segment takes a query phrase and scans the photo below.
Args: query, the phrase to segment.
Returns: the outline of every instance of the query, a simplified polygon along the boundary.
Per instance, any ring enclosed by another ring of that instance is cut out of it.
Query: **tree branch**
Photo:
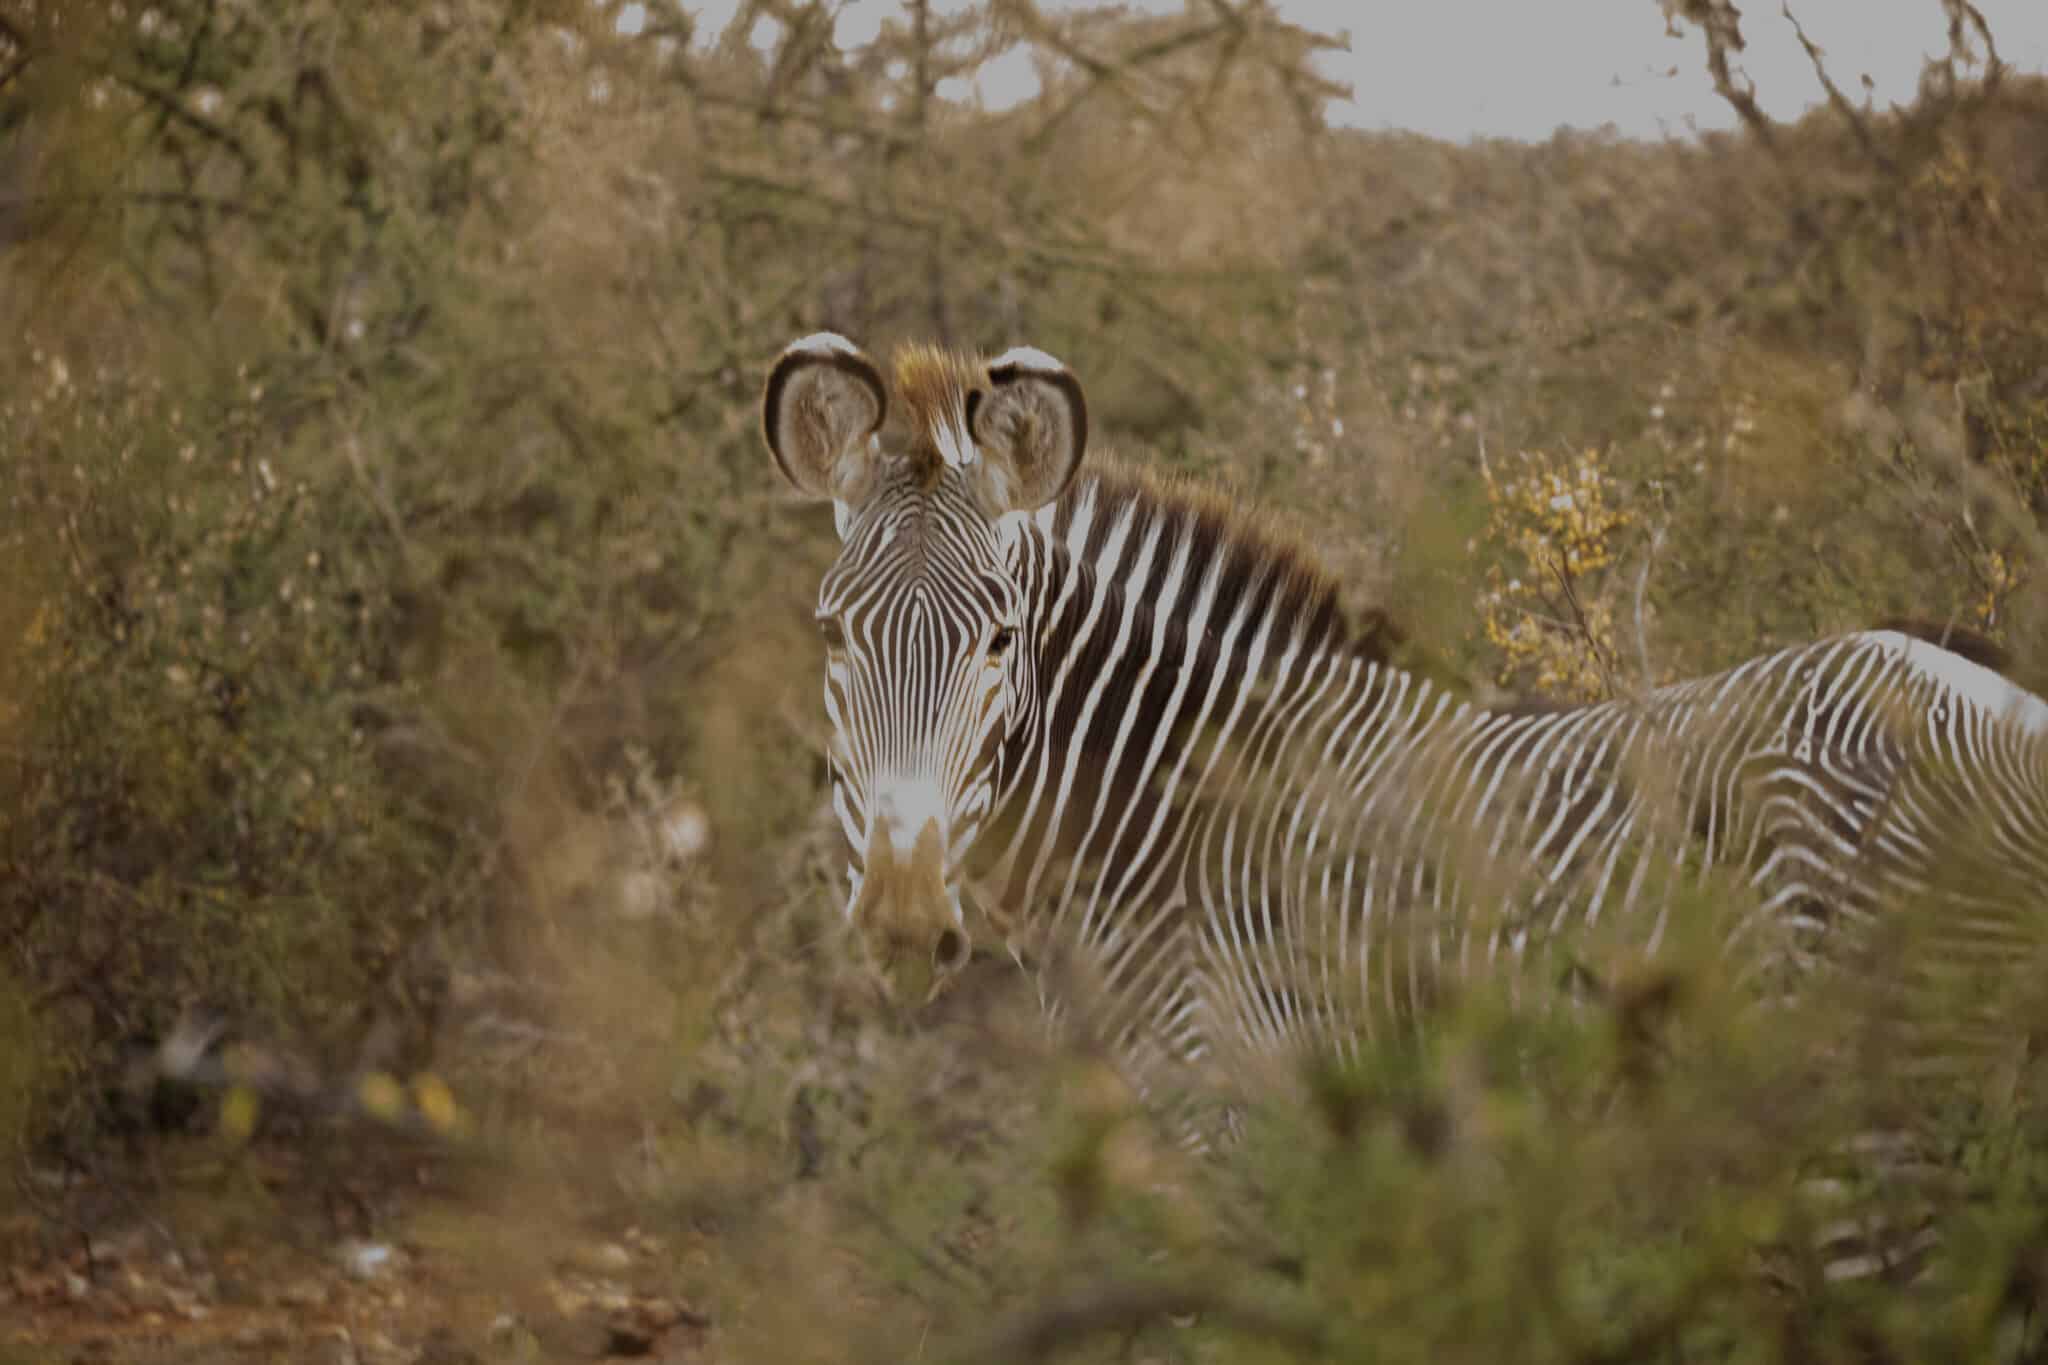
[[[1981,13],[1969,0],[1941,0],[1949,21],[1950,64],[1972,64],[1974,60],[1969,52],[1966,30],[1973,28],[1985,46],[1984,82],[1987,89],[1995,88],[2002,77],[2005,68],[1988,25]]]
[[[245,172],[253,174],[256,169],[256,159],[235,136],[218,124],[188,109],[175,95],[159,90],[136,78],[111,69],[103,69],[103,74],[156,108],[168,119],[186,126],[229,152],[240,164]]]
[[[1572,632],[1581,638],[1603,681],[1610,696],[1622,696],[1614,663],[1594,628],[1577,592],[1575,582],[1564,553],[1560,552],[1549,566],[1557,579],[1572,617]]]
[[[1830,77],[1824,63],[1822,50],[1811,41],[1790,7],[1789,0],[1781,0],[1781,14],[1791,25],[1831,106],[1848,124],[1857,142],[1866,155],[1887,172],[1895,170],[1895,164],[1876,142],[1862,113],[1846,97]]]
[[[1745,74],[1738,83],[1729,56],[1744,49],[1745,43],[1740,31],[1740,13],[1729,0],[1664,0],[1667,16],[1675,12],[1701,30],[1707,45],[1707,68],[1716,93],[1733,108],[1744,125],[1769,149],[1777,151],[1776,126],[1756,101],[1754,84]]]

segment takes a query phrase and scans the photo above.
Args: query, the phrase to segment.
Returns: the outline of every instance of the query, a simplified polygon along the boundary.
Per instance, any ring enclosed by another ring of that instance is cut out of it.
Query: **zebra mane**
[[[966,395],[973,386],[987,383],[986,364],[976,357],[919,343],[900,347],[893,356],[893,386],[895,399],[913,436],[905,454],[920,482],[927,485],[941,472],[941,431],[948,426],[965,427]]]
[[[1937,646],[2013,681],[2013,655],[2005,646],[1976,630],[1951,622],[1912,617],[1894,616],[1877,621],[1870,629],[1895,631]]]
[[[917,426],[937,415],[947,415],[963,401],[966,390],[977,382],[986,382],[986,366],[979,358],[925,344],[910,344],[899,348],[893,355],[893,386],[897,400],[912,418]]]
[[[1086,544],[1069,547],[1096,571],[1122,583],[1127,567],[1103,563],[1111,527],[1127,519],[1126,559],[1157,525],[1172,543],[1188,543],[1187,572],[1198,577],[1214,568],[1218,573],[1219,606],[1228,606],[1252,590],[1261,594],[1277,628],[1303,628],[1303,643],[1312,650],[1345,650],[1385,664],[1408,640],[1385,613],[1374,608],[1350,618],[1340,604],[1338,581],[1296,534],[1228,490],[1181,476],[1160,475],[1107,456],[1090,456],[1089,466],[1052,507],[1054,537],[1066,541],[1078,511],[1089,512]],[[986,361],[974,356],[920,344],[900,347],[893,356],[893,393],[913,436],[907,455],[921,480],[937,477],[939,431],[945,424],[965,424],[968,390],[987,383]]]
[[[1385,613],[1375,608],[1350,616],[1341,605],[1339,582],[1295,533],[1269,515],[1247,510],[1246,501],[1227,490],[1183,476],[1157,474],[1110,457],[1097,458],[1052,509],[1052,532],[1099,572],[1121,581],[1120,566],[1105,563],[1112,528],[1127,521],[1123,557],[1126,565],[1156,524],[1169,544],[1188,543],[1187,572],[1193,580],[1213,569],[1218,575],[1218,620],[1228,614],[1222,609],[1248,592],[1261,593],[1277,627],[1300,628],[1306,648],[1350,652],[1380,663],[1390,662],[1407,637]],[[1075,545],[1073,527],[1085,511],[1087,522],[1085,542]]]

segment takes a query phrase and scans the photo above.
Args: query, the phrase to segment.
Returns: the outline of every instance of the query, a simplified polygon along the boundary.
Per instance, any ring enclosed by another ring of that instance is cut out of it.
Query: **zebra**
[[[1866,630],[1790,647],[1631,699],[1576,705],[1482,704],[1399,662],[1403,637],[1381,613],[1347,614],[1334,581],[1294,542],[1216,492],[1099,460],[1084,472],[1089,417],[1080,382],[1052,355],[1024,346],[985,360],[918,345],[898,351],[889,376],[848,339],[824,332],[791,343],[771,368],[763,395],[765,440],[778,470],[802,495],[831,501],[842,549],[818,588],[833,812],[851,850],[846,911],[887,995],[907,1006],[929,1001],[958,973],[976,942],[1049,944],[1089,966],[1099,1028],[1141,1092],[1160,1069],[1319,1047],[1346,1052],[1428,1010],[1443,991],[1484,972],[1552,989],[1597,959],[1588,943],[1648,961],[1666,944],[1684,887],[1731,874],[1748,888],[1721,941],[1762,979],[1803,972],[1901,896],[1931,903],[1959,960],[2023,954],[2048,880],[2048,703],[1960,653],[1899,629]],[[1996,878],[1945,876],[1965,826]],[[903,420],[883,439],[892,400]]]

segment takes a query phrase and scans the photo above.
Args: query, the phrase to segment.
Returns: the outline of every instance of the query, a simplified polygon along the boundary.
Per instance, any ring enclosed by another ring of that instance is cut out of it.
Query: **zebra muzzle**
[[[906,855],[898,851],[886,822],[878,820],[872,832],[851,917],[859,927],[886,997],[896,1005],[917,1007],[934,997],[949,976],[967,961],[969,947],[955,891],[946,884],[945,838],[936,819],[928,821]]]

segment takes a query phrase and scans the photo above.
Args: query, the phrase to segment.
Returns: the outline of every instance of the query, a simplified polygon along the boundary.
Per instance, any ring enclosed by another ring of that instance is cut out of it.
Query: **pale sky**
[[[1625,134],[1644,137],[1735,125],[1735,115],[1711,89],[1702,37],[1688,26],[1671,38],[1656,0],[1418,0],[1397,4],[1368,0],[1282,0],[1297,22],[1350,31],[1351,51],[1331,59],[1327,73],[1353,87],[1354,101],[1333,113],[1333,120],[1355,126],[1407,128],[1457,140],[1475,136],[1546,137],[1560,124],[1591,130],[1611,121]],[[1912,100],[1924,59],[1947,50],[1946,18],[1937,0],[1789,0],[1792,13],[1822,53],[1832,81],[1860,104],[1867,73],[1877,108]],[[1747,46],[1739,58],[1768,114],[1787,120],[1826,98],[1779,0],[1740,3]],[[2048,0],[1976,0],[2004,60],[2017,71],[2048,70]]]
[[[1280,11],[1297,24],[1349,37],[1350,51],[1326,54],[1324,73],[1352,87],[1354,98],[1332,109],[1331,121],[1351,127],[1409,129],[1452,140],[1480,137],[1547,138],[1559,125],[1591,130],[1612,122],[1623,134],[1647,138],[1734,126],[1734,114],[1713,92],[1704,68],[1704,45],[1696,30],[1670,37],[1657,0],[1275,0]],[[1854,101],[1870,97],[1879,108],[1912,98],[1924,58],[1946,50],[1946,20],[1938,0],[1792,0],[1792,11],[1824,54],[1833,81]],[[1767,112],[1788,120],[1825,98],[1778,0],[1753,0],[1743,5],[1746,51],[1739,58]],[[1976,0],[2008,65],[2024,73],[2048,71],[2048,0]],[[1039,83],[1029,53],[1015,49],[984,67],[977,83],[952,82],[940,95],[1002,108],[1032,97]],[[614,10],[620,34],[639,33],[653,8],[672,4],[697,18],[699,42],[716,39],[737,12],[737,0],[591,0]],[[900,0],[842,0],[836,11],[835,40],[850,50],[872,39],[882,23],[901,12]],[[764,16],[746,37],[757,47],[770,50],[781,38],[779,23]],[[1127,0],[1130,10],[1177,11],[1182,0]],[[962,9],[968,0],[934,0],[939,11]]]

